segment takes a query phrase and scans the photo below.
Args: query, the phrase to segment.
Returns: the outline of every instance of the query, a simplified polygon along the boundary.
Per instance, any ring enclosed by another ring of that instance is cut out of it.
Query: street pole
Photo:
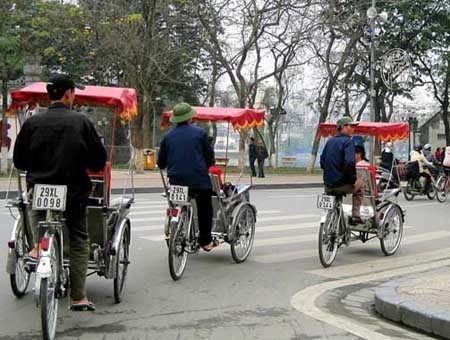
[[[376,16],[370,20],[370,34],[371,38],[370,51],[370,121],[375,123],[375,107],[376,103],[375,82],[375,28]],[[375,141],[373,136],[370,140],[370,160],[373,165],[375,160],[375,153]],[[376,0],[372,0],[372,8],[376,10]]]

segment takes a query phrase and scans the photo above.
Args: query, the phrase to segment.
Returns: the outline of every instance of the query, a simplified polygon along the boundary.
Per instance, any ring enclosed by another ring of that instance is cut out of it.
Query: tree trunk
[[[446,105],[448,106],[444,108],[443,106],[442,110],[442,114],[441,114],[444,125],[444,130],[446,138],[446,146],[449,146],[450,144],[450,131],[449,112],[449,105]]]
[[[7,137],[7,128],[8,124],[6,114],[8,103],[8,86],[7,88],[8,81],[6,73],[6,66],[3,73],[2,88],[2,117],[1,146],[2,144],[1,151],[1,173],[5,175],[8,171],[8,158]]]

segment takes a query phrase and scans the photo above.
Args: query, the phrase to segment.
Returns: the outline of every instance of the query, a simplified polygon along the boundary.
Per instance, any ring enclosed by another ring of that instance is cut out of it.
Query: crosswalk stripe
[[[318,248],[314,247],[297,251],[279,252],[271,254],[259,255],[253,256],[252,259],[257,262],[264,263],[276,263],[292,261],[307,258],[314,257],[318,257]],[[422,242],[421,238],[413,236],[403,239],[400,247],[417,243]],[[404,229],[410,229],[415,228],[412,226],[405,226]],[[313,240],[317,240],[316,236]]]
[[[384,258],[380,258],[376,260],[362,262],[351,264],[331,267],[326,269],[316,269],[308,272],[308,273],[330,278],[342,278],[357,275],[361,275],[393,269],[401,267],[406,267],[419,264],[419,263],[432,262],[440,259],[449,258],[449,253],[448,249],[439,249],[441,250],[419,253],[412,255],[390,257],[388,261]]]
[[[311,218],[315,218],[319,219],[320,218],[320,214],[297,214],[295,215],[289,215],[281,216],[269,217],[257,218],[257,222],[263,222],[280,221],[285,220],[300,219]]]
[[[166,213],[165,209],[158,209],[152,210],[153,207],[141,207],[143,208],[134,209],[132,208],[130,216],[132,217],[136,216],[147,215],[155,215],[159,214],[164,216]],[[271,215],[280,213],[280,211],[278,210],[261,210],[263,211],[258,211],[258,215]]]

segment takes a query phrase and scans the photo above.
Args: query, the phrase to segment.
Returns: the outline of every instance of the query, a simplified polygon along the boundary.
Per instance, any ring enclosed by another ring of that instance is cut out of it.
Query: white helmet
[[[424,150],[427,151],[431,151],[432,147],[432,145],[430,144],[425,144],[424,146]]]

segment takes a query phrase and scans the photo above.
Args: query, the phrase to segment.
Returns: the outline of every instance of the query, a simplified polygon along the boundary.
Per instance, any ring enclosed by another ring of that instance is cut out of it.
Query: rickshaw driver
[[[328,140],[324,148],[320,158],[320,165],[323,170],[323,176],[326,193],[347,194],[352,194],[353,202],[352,216],[350,223],[354,225],[364,223],[361,218],[359,208],[362,202],[362,191],[354,187],[357,179],[356,174],[355,149],[354,144],[351,138],[354,131],[354,126],[358,125],[358,122],[354,122],[351,117],[343,117],[337,121],[337,135]]]
[[[198,210],[199,234],[199,245],[206,251],[210,251],[218,245],[213,242],[211,234],[213,213],[212,202],[212,186],[208,170],[214,163],[214,152],[212,147],[204,130],[191,124],[190,121],[196,113],[188,103],[179,103],[174,107],[170,122],[177,125],[165,134],[160,144],[160,148],[157,163],[160,169],[167,169],[170,184],[189,187],[189,194],[195,196]]]
[[[19,169],[27,171],[26,179],[28,192],[32,195],[34,184],[54,184],[67,185],[67,200],[64,215],[69,234],[70,258],[71,309],[77,311],[95,310],[94,304],[87,299],[85,285],[89,255],[89,244],[86,221],[86,213],[87,199],[92,186],[86,170],[97,171],[103,170],[106,162],[106,151],[93,125],[86,116],[71,110],[75,97],[75,88],[84,89],[82,85],[76,85],[70,77],[62,74],[56,74],[51,76],[47,85],[47,90],[51,103],[47,112],[35,115],[26,120],[19,133],[15,145],[13,159],[15,166]],[[38,231],[36,227],[39,220],[45,219],[45,215],[37,211],[31,211],[32,228],[35,247],[28,256],[36,259],[38,255]]]

